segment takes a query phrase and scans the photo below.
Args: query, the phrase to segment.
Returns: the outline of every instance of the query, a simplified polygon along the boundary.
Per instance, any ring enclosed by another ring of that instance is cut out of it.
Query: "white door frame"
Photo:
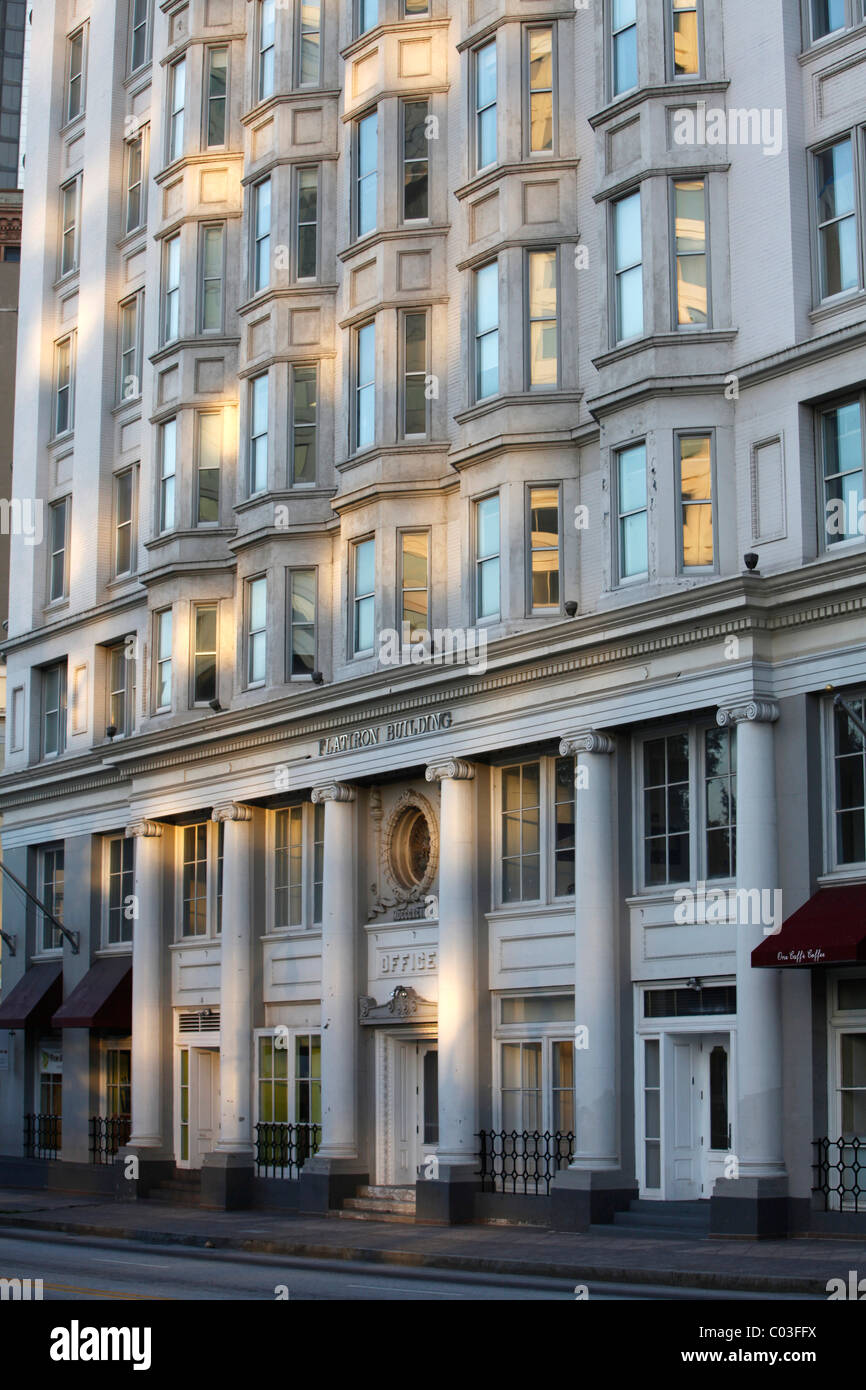
[[[177,1167],[187,1169],[201,1169],[203,1155],[214,1148],[219,1138],[219,1096],[220,1048],[214,1044],[212,1034],[203,1045],[201,1040],[185,1038],[176,1048],[175,1066],[174,1125],[175,1162]],[[188,1158],[181,1159],[181,1126],[180,1103],[181,1054],[185,1049],[189,1054],[189,1083]],[[211,1054],[211,1090],[207,1100],[210,1110],[209,1116],[202,1102],[201,1079],[204,1068],[201,1062],[201,1053]],[[202,1143],[202,1118],[210,1118],[211,1143]]]
[[[396,1120],[398,1069],[396,1062],[398,1045],[405,1044],[414,1046],[420,1043],[436,1044],[438,1040],[436,1023],[411,1027],[375,1028],[375,1183],[388,1186],[395,1183],[396,1154],[394,1140],[394,1128]],[[419,1163],[424,1153],[435,1153],[437,1146],[423,1144],[423,1136],[419,1136],[418,1147]],[[419,1123],[423,1123],[423,1095],[419,1087],[418,1102],[420,1118]]]

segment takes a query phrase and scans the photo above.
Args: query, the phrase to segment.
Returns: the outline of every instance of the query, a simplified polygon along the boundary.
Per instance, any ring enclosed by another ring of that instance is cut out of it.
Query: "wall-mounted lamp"
[[[749,552],[743,556],[745,566],[749,572],[755,571],[759,562],[759,557],[757,553],[753,552]]]
[[[324,674],[319,670],[314,670],[311,674],[312,682],[317,685],[323,684],[324,680]]]
[[[569,600],[564,604],[566,615],[570,618],[575,617],[578,607],[577,601]]]

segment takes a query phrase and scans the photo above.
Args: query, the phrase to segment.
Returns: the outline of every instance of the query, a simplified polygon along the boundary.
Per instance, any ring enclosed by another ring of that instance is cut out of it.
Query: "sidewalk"
[[[855,1271],[866,1278],[866,1241],[809,1239],[774,1242],[660,1239],[642,1235],[572,1234],[531,1227],[470,1226],[454,1227],[348,1222],[335,1217],[299,1216],[268,1211],[221,1212],[146,1202],[109,1202],[86,1195],[0,1189],[0,1229],[12,1227],[125,1240],[237,1250],[255,1253],[516,1275],[560,1277],[578,1282],[642,1283],[761,1293],[791,1293],[826,1296],[827,1280]]]

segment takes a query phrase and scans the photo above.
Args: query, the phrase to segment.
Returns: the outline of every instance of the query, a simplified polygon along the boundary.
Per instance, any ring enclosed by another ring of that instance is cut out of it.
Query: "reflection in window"
[[[707,233],[705,203],[705,180],[676,181],[674,185],[677,294],[677,321],[679,325],[707,325],[708,319]]]
[[[821,298],[825,298],[856,288],[858,283],[857,240],[852,142],[847,138],[818,154],[816,158],[820,279]]]
[[[682,563],[684,568],[711,568],[714,562],[714,541],[712,483],[711,435],[678,436],[679,476],[682,517]]]

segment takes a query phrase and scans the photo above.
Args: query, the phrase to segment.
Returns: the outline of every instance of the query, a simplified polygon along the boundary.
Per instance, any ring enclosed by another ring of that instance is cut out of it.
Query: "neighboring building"
[[[863,738],[824,688],[832,681],[862,715],[866,698],[866,524],[862,517],[866,396],[866,18],[861,5],[634,0],[580,7],[512,0],[297,2],[70,3],[33,12],[43,82],[28,119],[15,497],[44,500],[44,543],[14,536],[7,659],[11,726],[2,792],[5,860],[42,905],[6,902],[18,953],[7,960],[0,1025],[10,1030],[10,1082],[0,1096],[0,1176],[18,1181],[94,1181],[128,1135],[139,1191],[188,1168],[210,1202],[279,1201],[324,1210],[370,1184],[416,1187],[418,1215],[439,1220],[497,1213],[581,1227],[641,1197],[671,1202],[713,1196],[713,1227],[730,1234],[856,1228],[857,1137],[866,1138],[866,824]],[[836,1166],[816,1184],[814,1140]],[[416,660],[431,629],[442,661]]]

